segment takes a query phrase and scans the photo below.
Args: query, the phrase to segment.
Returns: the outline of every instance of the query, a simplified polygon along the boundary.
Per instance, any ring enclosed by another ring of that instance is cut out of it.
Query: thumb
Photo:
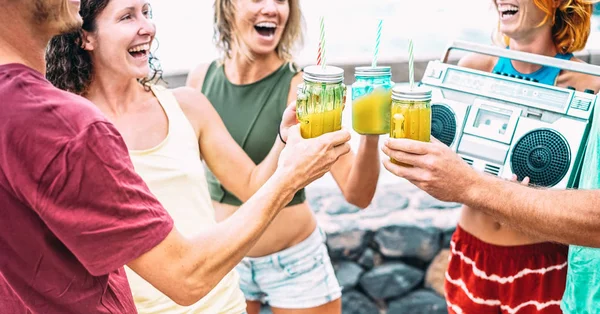
[[[300,128],[300,124],[299,123],[292,125],[288,130],[288,138],[287,140],[288,142],[293,141],[298,141],[302,139],[303,139],[301,135]]]

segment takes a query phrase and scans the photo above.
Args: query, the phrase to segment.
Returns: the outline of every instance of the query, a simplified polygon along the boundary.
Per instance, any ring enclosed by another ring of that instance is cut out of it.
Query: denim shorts
[[[268,303],[271,307],[290,309],[301,309],[317,307],[328,303],[341,297],[341,289],[334,272],[325,243],[325,235],[318,226],[310,236],[297,245],[267,256],[252,258],[246,257],[236,268],[240,276],[240,286],[247,300]]]

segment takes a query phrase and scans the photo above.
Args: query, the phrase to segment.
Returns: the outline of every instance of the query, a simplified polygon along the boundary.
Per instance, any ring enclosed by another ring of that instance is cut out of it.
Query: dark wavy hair
[[[82,28],[77,31],[56,36],[51,39],[46,51],[46,78],[56,87],[80,95],[85,95],[91,82],[93,74],[93,64],[89,52],[82,48],[82,30],[90,32],[97,31],[96,18],[106,7],[110,0],[81,0],[80,13],[83,20]],[[138,80],[145,88],[149,89],[150,85],[163,81],[161,68],[158,59],[150,52],[149,62],[150,70],[149,76],[143,79]]]

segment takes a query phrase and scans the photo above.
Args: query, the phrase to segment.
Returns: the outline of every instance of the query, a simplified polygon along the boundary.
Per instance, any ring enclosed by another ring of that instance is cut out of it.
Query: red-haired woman
[[[451,256],[446,278],[445,289],[450,313],[562,313],[560,306],[567,279],[567,246],[545,242],[526,230],[517,230],[476,209],[464,206],[460,221],[451,243]],[[495,42],[510,49],[581,62],[572,53],[583,49],[590,33],[592,6],[591,1],[573,0],[494,0],[499,19]],[[545,84],[566,87],[570,86],[582,91],[591,88],[596,94],[600,86],[600,78],[549,67],[478,54],[470,54],[461,59],[458,65],[483,71],[508,74],[522,77]]]

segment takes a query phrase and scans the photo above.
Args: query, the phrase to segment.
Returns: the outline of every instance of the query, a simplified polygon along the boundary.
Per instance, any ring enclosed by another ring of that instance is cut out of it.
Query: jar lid
[[[410,88],[410,86],[396,85],[392,90],[392,99],[397,100],[413,100],[426,101],[431,100],[432,96],[432,89],[422,86]]]
[[[304,80],[311,82],[322,83],[339,83],[343,81],[344,77],[344,70],[338,67],[332,66],[326,66],[325,68],[318,66],[309,66],[303,69],[303,73],[304,72],[303,76]]]
[[[360,67],[356,67],[355,70],[355,76],[371,77],[392,75],[391,74],[391,67],[389,66],[379,66],[375,67],[367,66],[362,66]]]

